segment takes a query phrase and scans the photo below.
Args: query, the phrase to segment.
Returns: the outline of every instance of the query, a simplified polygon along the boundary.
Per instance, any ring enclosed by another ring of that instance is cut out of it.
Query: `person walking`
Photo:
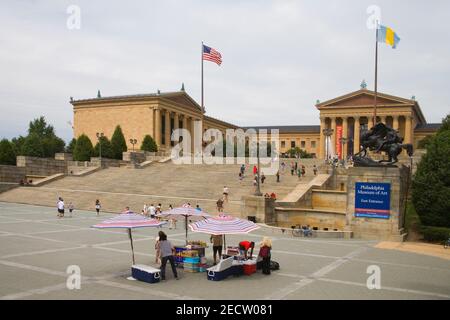
[[[295,167],[293,161],[291,164],[291,176],[294,176]]]
[[[229,190],[227,186],[224,186],[223,191],[223,198],[224,202],[228,202]]]
[[[64,217],[64,209],[65,205],[63,200],[60,196],[58,199],[57,206],[58,215],[56,215],[60,218]]]
[[[276,174],[277,182],[278,183],[280,183],[280,173],[278,170]]]
[[[253,175],[256,175],[258,173],[258,169],[256,165],[254,165],[253,170]]]
[[[219,212],[223,212],[223,201],[222,199],[218,199],[216,203],[218,213]]]
[[[99,199],[97,199],[95,203],[95,208],[97,216],[99,216],[100,208],[101,210],[101,205]]]
[[[261,176],[261,184],[265,184],[264,183],[266,179],[266,177],[263,173]]]
[[[314,175],[317,176],[318,170],[316,165],[314,165],[313,168]]]
[[[271,274],[270,265],[271,254],[272,244],[271,239],[265,236],[260,244],[260,248],[258,256],[263,259],[262,260],[262,273],[266,275],[270,275]]]
[[[74,206],[72,202],[70,202],[68,206],[69,211],[70,215],[70,217],[72,217],[73,209],[74,211]]]
[[[301,172],[302,170],[302,176],[303,178],[306,174],[306,168],[303,164],[301,168],[302,168]]]
[[[166,265],[168,261],[170,262],[173,274],[174,274],[175,279],[179,280],[175,264],[175,260],[173,254],[174,248],[171,242],[167,240],[167,236],[163,231],[159,231],[158,236],[159,234],[159,244],[161,260],[161,264],[160,268],[161,272],[161,279],[162,281],[166,280],[165,273]]]
[[[210,241],[213,245],[213,255],[214,265],[218,264],[217,263],[217,253],[219,257],[219,261],[221,260],[222,254],[223,240],[223,236],[221,235],[211,235],[210,240]]]

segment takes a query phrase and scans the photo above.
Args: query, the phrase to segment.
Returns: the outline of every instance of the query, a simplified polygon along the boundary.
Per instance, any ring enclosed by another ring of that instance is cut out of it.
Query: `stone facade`
[[[85,133],[95,146],[97,139],[96,134],[102,132],[106,137],[111,138],[116,126],[121,125],[129,150],[133,147],[129,140],[136,139],[137,143],[134,147],[138,149],[145,135],[149,134],[154,138],[160,151],[169,151],[174,144],[170,138],[174,129],[181,128],[187,129],[193,137],[208,129],[218,129],[224,134],[226,129],[237,129],[237,126],[207,116],[202,112],[202,108],[183,90],[176,92],[97,98],[71,101],[74,112],[74,137]],[[320,159],[325,159],[327,154],[337,154],[338,147],[342,149],[340,153],[341,158],[359,151],[360,130],[371,126],[374,110],[374,92],[364,89],[315,105],[320,113],[320,126],[284,126],[252,127],[256,129],[267,129],[270,135],[270,129],[279,129],[280,150],[283,154],[296,146]],[[378,93],[377,111],[377,119],[398,130],[406,143],[412,143],[416,148],[419,141],[436,131],[437,126],[427,124],[417,101]],[[324,129],[332,129],[330,150],[326,147]],[[201,124],[201,131],[195,132],[194,128],[197,123]],[[339,135],[347,139],[344,143],[339,139]],[[193,149],[193,140],[190,145]]]

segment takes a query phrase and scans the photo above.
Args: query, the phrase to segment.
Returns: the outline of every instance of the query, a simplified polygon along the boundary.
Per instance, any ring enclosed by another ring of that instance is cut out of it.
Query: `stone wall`
[[[403,241],[403,235],[405,199],[409,168],[403,166],[400,168],[349,168],[348,173],[348,183],[347,206],[346,229],[353,231],[355,239],[356,238],[397,241]],[[355,182],[387,183],[391,184],[390,207],[390,219],[355,218]]]
[[[57,160],[50,158],[42,158],[23,156],[17,156],[17,167],[24,168],[27,176],[33,175],[36,176],[48,176],[53,175],[59,173],[67,173],[67,165],[66,161],[61,160]]]
[[[325,229],[342,231],[345,229],[346,221],[346,217],[345,213],[339,212],[331,212],[323,210],[299,208],[285,208],[281,209],[277,209],[277,227],[291,228],[292,226],[303,225],[308,225],[312,228],[316,228],[323,231]]]
[[[252,196],[243,196],[242,198],[241,218],[246,219],[249,217],[256,217],[256,223],[274,223],[276,219],[275,216],[275,200],[262,197]]]
[[[312,190],[312,201],[311,206],[313,209],[320,208],[330,208],[341,211],[345,212],[347,208],[347,194],[345,191],[323,190]]]
[[[24,180],[26,176],[26,170],[25,168],[7,165],[0,165],[0,182],[17,183],[21,182],[20,181],[20,180]]]
[[[142,151],[137,151],[133,152],[123,152],[123,156],[122,157],[123,161],[138,163],[138,164],[146,161],[146,152]]]

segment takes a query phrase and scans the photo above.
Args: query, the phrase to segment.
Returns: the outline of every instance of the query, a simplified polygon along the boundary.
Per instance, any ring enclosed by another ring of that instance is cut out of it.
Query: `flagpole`
[[[204,45],[202,40],[201,53],[201,100],[202,118],[202,123],[203,125],[204,107],[204,81],[203,66],[204,62],[203,55],[203,51]]]
[[[376,33],[376,42],[375,61],[375,86],[374,105],[373,125],[374,127],[377,123],[377,104],[378,84],[378,39],[379,25],[377,20]]]

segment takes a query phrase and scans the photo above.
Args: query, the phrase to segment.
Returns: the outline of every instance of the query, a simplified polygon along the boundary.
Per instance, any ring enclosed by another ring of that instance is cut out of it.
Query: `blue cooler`
[[[136,279],[137,280],[149,283],[156,283],[160,281],[160,269],[155,268],[150,266],[142,265],[133,265],[132,268],[132,277]]]

